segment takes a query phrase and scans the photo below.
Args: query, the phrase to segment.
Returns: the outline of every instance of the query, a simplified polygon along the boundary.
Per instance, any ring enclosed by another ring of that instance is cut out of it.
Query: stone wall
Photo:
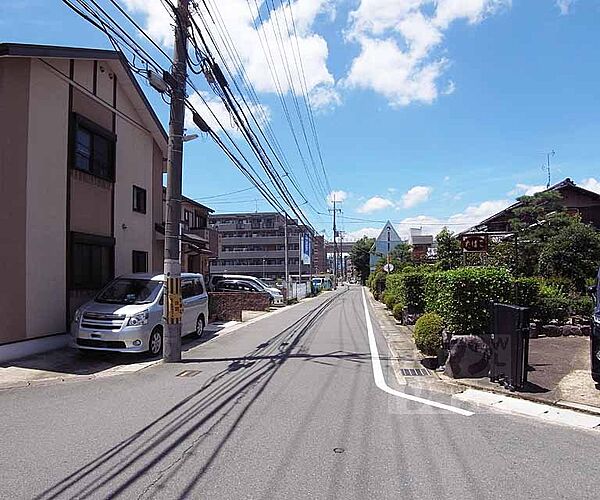
[[[270,303],[270,296],[268,293],[252,292],[209,292],[209,321],[242,321],[242,311],[264,311],[269,309]]]

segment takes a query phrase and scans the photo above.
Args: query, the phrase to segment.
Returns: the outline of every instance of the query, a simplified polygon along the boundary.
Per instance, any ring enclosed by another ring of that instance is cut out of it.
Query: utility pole
[[[333,235],[334,253],[333,264],[334,278],[333,283],[335,289],[337,286],[338,267],[337,258],[337,236],[336,217],[336,213],[341,211],[341,209],[336,208],[336,200],[334,195],[333,200],[333,209],[329,209],[330,212],[333,212]]]
[[[189,0],[178,0],[175,31],[174,62],[172,72],[174,82],[171,89],[171,94],[167,170],[164,264],[164,273],[166,285],[166,291],[164,303],[163,360],[168,363],[181,361],[181,322],[182,312],[180,248],[183,145],[187,69],[188,9]]]
[[[551,152],[547,153],[547,163],[545,167],[547,171],[547,186],[545,187],[549,188],[551,184],[551,175],[550,156],[555,156],[555,152],[553,149]]]
[[[302,281],[302,253],[303,255],[302,248],[302,239],[303,235],[301,231],[300,230],[298,236],[299,246],[299,250],[298,277],[298,283],[299,285]]]
[[[340,257],[340,272],[342,281],[345,277],[344,263],[343,252],[343,241],[344,233],[343,231],[339,231],[340,239],[340,253],[339,251]]]
[[[289,297],[289,280],[288,257],[288,247],[287,224],[287,213],[284,213],[285,220],[284,229],[284,250],[285,284],[286,292],[288,292],[288,299]]]

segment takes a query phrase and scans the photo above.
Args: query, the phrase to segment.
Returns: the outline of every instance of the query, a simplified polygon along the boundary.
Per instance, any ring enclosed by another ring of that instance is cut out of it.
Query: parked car
[[[600,268],[598,274],[598,280],[596,285],[590,289],[594,299],[594,304],[595,304],[592,322],[592,327],[590,339],[591,367],[591,376],[596,383],[600,384],[600,287],[599,289],[600,281]]]
[[[219,292],[257,292],[268,293],[270,296],[270,301],[271,305],[283,305],[283,296],[279,291],[274,291],[270,288],[266,289],[255,283],[255,282],[243,279],[220,279],[215,285],[214,291]]]
[[[279,289],[264,282],[260,279],[256,277],[247,275],[220,274],[212,274],[209,279],[208,286],[209,290],[214,291],[217,282],[224,279],[229,279],[250,281],[266,291],[270,291],[281,294]]]
[[[162,352],[163,334],[163,300],[164,278],[163,274],[135,273],[121,276],[115,279],[106,286],[90,301],[81,306],[75,313],[71,326],[71,333],[74,345],[81,350],[106,350],[120,352],[146,352],[153,356]],[[200,337],[208,320],[208,298],[202,274],[183,273],[181,288],[183,303],[182,328],[182,336],[192,333]]]

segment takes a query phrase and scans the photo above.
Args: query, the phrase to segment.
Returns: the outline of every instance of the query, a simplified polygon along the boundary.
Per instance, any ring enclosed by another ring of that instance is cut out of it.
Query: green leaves
[[[489,328],[491,302],[502,302],[510,300],[512,293],[512,279],[510,273],[504,269],[477,267],[466,267],[453,270],[434,273],[430,275],[426,282],[425,291],[425,310],[437,312],[445,321],[449,331],[455,334],[467,334],[480,335],[488,332]]]

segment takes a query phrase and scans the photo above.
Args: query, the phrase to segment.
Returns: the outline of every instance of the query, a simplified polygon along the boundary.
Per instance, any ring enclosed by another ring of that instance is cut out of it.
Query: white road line
[[[460,408],[404,393],[395,390],[389,387],[386,382],[384,377],[372,324],[365,293],[364,288],[362,290],[362,296],[366,321],[368,337],[375,383],[379,389],[391,395],[426,405],[446,410],[465,416],[471,416],[475,413]]]

